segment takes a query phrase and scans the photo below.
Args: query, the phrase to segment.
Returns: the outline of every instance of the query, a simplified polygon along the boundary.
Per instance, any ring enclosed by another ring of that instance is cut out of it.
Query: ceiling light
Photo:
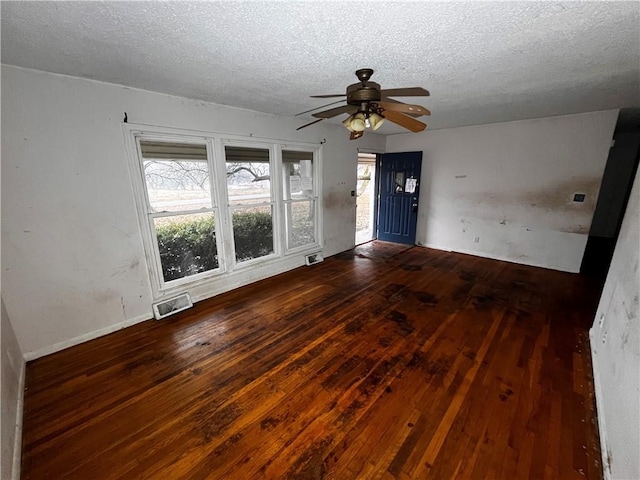
[[[385,117],[380,114],[372,105],[365,104],[361,110],[351,115],[341,122],[350,132],[363,132],[366,128],[370,128],[375,131],[385,122]]]
[[[364,131],[366,127],[365,120],[365,116],[363,112],[358,112],[352,116],[351,123],[350,121],[350,126],[353,130],[354,131]]]
[[[351,123],[353,115],[351,115],[342,122],[345,127],[350,131],[352,132],[355,130],[351,127]]]
[[[370,114],[369,119],[368,119],[371,126],[372,130],[376,130],[384,123],[385,119],[385,118],[377,113],[376,114],[375,112]]]

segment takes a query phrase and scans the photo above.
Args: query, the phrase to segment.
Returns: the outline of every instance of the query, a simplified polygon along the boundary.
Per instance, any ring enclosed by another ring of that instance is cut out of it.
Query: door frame
[[[358,216],[358,180],[356,177],[356,188],[355,192],[356,198],[356,230],[354,233],[355,242],[356,246],[362,244],[367,243],[373,240],[377,239],[377,185],[378,173],[377,168],[380,154],[376,152],[371,152],[358,149],[357,158],[356,173],[361,164],[371,164],[373,167],[373,175],[370,181],[371,197],[370,202],[372,203],[371,207],[371,224],[369,225],[372,236],[365,241],[358,243],[358,232],[357,228]],[[374,157],[373,158],[369,157],[366,161],[360,158],[365,155]]]
[[[375,197],[374,206],[374,223],[373,228],[374,230],[373,235],[374,239],[378,239],[379,210],[380,199],[381,179],[380,173],[381,171],[382,153],[376,153],[375,172],[375,186],[374,199]]]

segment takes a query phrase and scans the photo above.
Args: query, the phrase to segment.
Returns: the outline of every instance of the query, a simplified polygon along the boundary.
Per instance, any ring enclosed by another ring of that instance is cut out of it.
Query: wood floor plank
[[[304,267],[200,302],[191,309],[159,322],[145,322],[27,364],[22,465],[23,479],[299,479],[310,480],[462,478],[602,478],[595,414],[588,332],[595,311],[599,285],[580,276],[470,256],[382,242],[372,242],[309,267]]]

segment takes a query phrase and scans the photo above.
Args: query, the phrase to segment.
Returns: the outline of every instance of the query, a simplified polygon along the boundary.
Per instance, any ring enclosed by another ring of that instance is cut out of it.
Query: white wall
[[[636,176],[608,274],[590,335],[603,461],[606,477],[616,479],[640,479],[640,319],[639,296],[640,292],[639,263],[640,237],[640,171]]]
[[[417,242],[425,246],[573,272],[579,270],[617,117],[618,110],[607,111],[433,131],[419,134],[402,134],[387,137],[387,152],[423,151]],[[572,203],[574,192],[587,194],[585,203]]]
[[[21,434],[25,363],[5,307],[3,299],[1,305],[1,325],[0,329],[1,345],[1,368],[0,372],[1,396],[1,426],[0,479],[16,479],[20,477],[20,466]]]
[[[326,139],[323,150],[324,252],[329,256],[354,246],[355,199],[349,195],[356,183],[357,147],[384,148],[384,137],[368,134],[359,142],[349,142],[347,133],[341,126],[321,124],[296,132],[304,120],[270,115],[92,81],[6,66],[2,66],[2,218],[3,296],[19,342],[28,359],[151,317],[151,293],[125,152],[121,122],[126,111],[132,123],[304,142],[319,143]],[[235,278],[234,283],[247,282],[279,272],[265,268]],[[210,286],[209,292],[198,291],[199,298],[235,287],[222,281]],[[304,264],[301,256],[293,266]]]

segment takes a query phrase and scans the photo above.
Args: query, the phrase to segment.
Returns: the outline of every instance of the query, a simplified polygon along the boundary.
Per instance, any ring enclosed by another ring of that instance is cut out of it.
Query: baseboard
[[[198,302],[240,287],[304,266],[304,254],[324,251],[322,247],[317,245],[302,250],[286,257],[263,263],[256,263],[251,271],[246,266],[233,272],[222,280],[218,278],[204,282],[200,285],[186,285],[164,292],[168,296],[189,292],[194,303]],[[22,356],[26,361],[31,361],[82,343],[114,332],[141,322],[153,319],[153,313],[150,308],[149,312],[137,317],[91,332],[33,351],[27,352]],[[161,300],[161,297],[154,300]]]
[[[23,418],[24,400],[24,396],[26,376],[26,362],[22,361],[21,370],[19,374],[18,395],[18,401],[16,407],[16,413],[14,439],[14,445],[12,462],[11,479],[14,480],[19,480],[21,471],[21,458],[22,436]]]
[[[35,351],[27,352],[23,355],[24,360],[28,362],[82,343],[117,331],[144,321],[150,320],[154,317],[151,312],[137,317],[91,332],[39,349]]]
[[[592,354],[595,350],[595,342],[591,328],[589,334],[591,352],[593,381],[595,394],[596,406],[596,415],[598,424],[598,428],[600,440],[601,456],[602,467],[604,480],[611,480],[611,471],[607,454],[608,448],[605,423],[601,384],[600,383],[599,369],[596,366],[598,357]]]
[[[561,268],[529,261],[521,261],[501,256],[483,252],[463,249],[453,249],[433,244],[424,243],[418,245],[423,247],[430,248],[442,251],[458,253],[496,260],[520,265],[524,265],[558,271],[572,273],[579,273],[579,268],[571,269]]]

